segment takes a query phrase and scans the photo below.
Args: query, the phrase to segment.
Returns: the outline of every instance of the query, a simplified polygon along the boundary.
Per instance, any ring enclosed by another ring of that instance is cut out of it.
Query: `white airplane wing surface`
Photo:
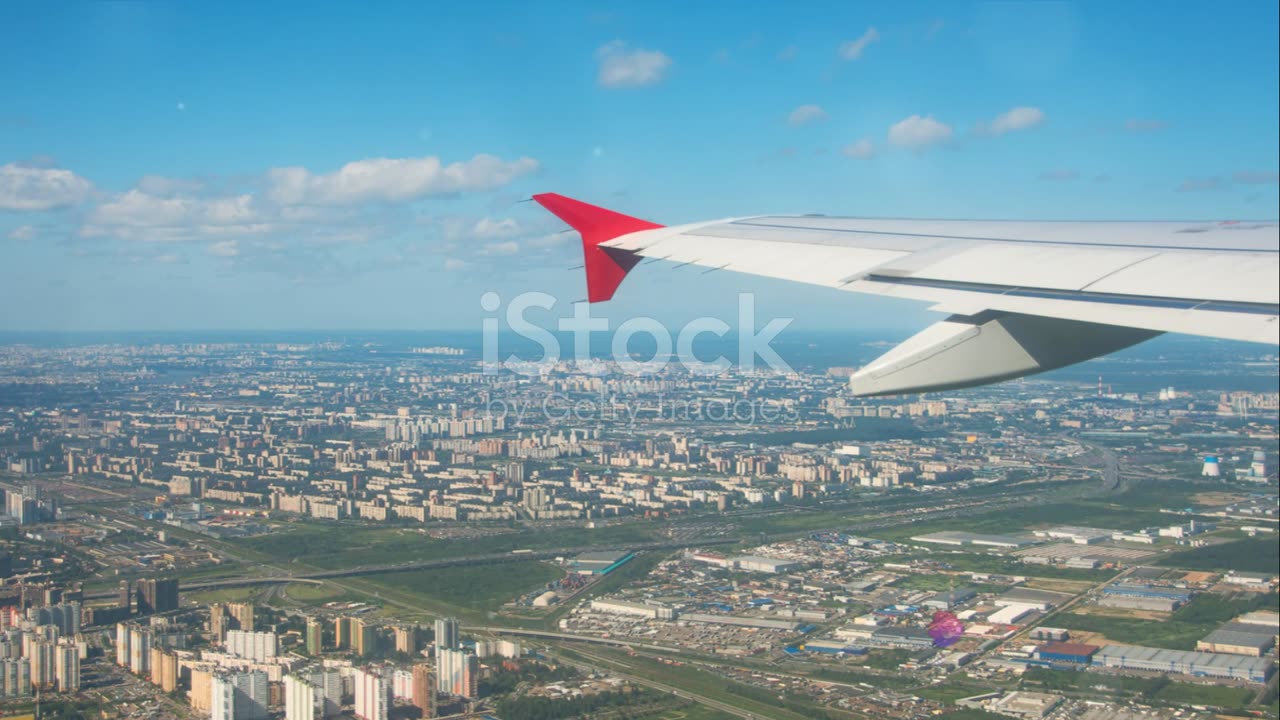
[[[813,216],[768,216],[728,219],[665,227],[548,192],[532,198],[582,234],[589,302],[609,300],[627,272],[644,258],[790,280],[855,292],[919,300],[948,315],[852,375],[850,384],[855,394],[880,395],[970,387],[1054,369],[1109,353],[1168,332],[1280,345],[1280,224],[1273,222],[1070,222],[893,219]]]

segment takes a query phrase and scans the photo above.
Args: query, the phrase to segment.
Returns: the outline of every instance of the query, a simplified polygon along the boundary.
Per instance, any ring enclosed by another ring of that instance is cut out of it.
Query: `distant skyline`
[[[740,3],[380,5],[372,11],[344,4],[196,5],[108,3],[0,6],[0,24],[15,30],[0,54],[0,330],[379,328],[479,330],[481,293],[550,292],[567,304],[585,296],[577,237],[537,206],[516,201],[550,190],[665,224],[764,213],[1072,219],[1273,219],[1280,215],[1280,78],[1276,3],[918,3],[889,5]],[[733,318],[738,291],[755,291],[762,317],[794,317],[798,329],[903,330],[927,323],[925,306],[776,281],[660,265],[637,267],[612,302],[591,309],[615,322],[646,314],[673,326],[698,315]]]

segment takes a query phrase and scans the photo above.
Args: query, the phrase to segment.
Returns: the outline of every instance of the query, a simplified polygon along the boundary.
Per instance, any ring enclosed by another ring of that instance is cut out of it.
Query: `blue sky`
[[[566,304],[584,296],[576,239],[533,204],[515,203],[535,192],[555,191],[663,223],[775,212],[956,217],[1182,219],[1276,218],[1279,133],[1276,3],[897,3],[378,4],[374,13],[347,3],[3,4],[0,25],[10,29],[0,61],[0,329],[480,328],[482,292],[550,291]],[[918,306],[761,279],[656,266],[637,268],[613,302],[593,309],[616,321],[643,313],[673,324],[703,313],[732,318],[736,292],[755,291],[762,315],[795,317],[799,327],[913,327],[926,321]]]

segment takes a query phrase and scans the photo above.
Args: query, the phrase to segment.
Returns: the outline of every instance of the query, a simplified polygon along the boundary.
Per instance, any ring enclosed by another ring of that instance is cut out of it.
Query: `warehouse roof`
[[[1046,653],[1059,655],[1090,656],[1099,650],[1099,646],[1081,643],[1057,642],[1059,643],[1048,643],[1040,646],[1035,650],[1040,653]]]

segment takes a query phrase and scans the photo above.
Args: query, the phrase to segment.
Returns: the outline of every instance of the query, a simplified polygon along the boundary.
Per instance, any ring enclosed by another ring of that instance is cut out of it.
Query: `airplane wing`
[[[1120,222],[935,220],[810,216],[766,216],[728,219],[664,227],[548,192],[532,198],[582,234],[589,302],[609,300],[625,276],[642,257],[784,279],[849,291],[924,301],[948,315],[853,374],[850,381],[856,395],[882,395],[971,387],[1054,369],[1119,350],[1167,332],[1280,345],[1280,224],[1274,222]]]

